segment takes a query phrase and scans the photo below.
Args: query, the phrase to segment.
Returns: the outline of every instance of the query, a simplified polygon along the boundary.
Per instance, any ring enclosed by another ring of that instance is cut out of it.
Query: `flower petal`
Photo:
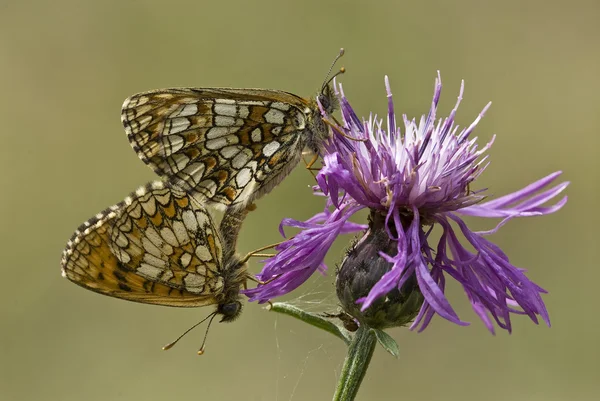
[[[318,268],[323,272],[326,268],[324,261],[325,255],[339,234],[348,233],[364,230],[366,226],[349,222],[348,219],[355,213],[363,208],[363,206],[354,204],[347,204],[331,213],[328,208],[322,213],[305,222],[289,219],[284,219],[285,225],[302,228],[300,233],[276,247],[278,253],[272,258],[267,260],[262,271],[257,277],[267,283],[257,286],[256,288],[242,291],[251,301],[258,300],[260,304],[274,297],[288,293],[296,288],[310,277]]]

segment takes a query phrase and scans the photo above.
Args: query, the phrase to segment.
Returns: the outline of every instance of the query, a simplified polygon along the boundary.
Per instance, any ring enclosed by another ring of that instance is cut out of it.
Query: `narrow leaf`
[[[372,329],[375,333],[376,337],[378,341],[384,349],[394,357],[398,358],[399,354],[399,348],[395,340],[388,334],[381,330],[376,329]]]

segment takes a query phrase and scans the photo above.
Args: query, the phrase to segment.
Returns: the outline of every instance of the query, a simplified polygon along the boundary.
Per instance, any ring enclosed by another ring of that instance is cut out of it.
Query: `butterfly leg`
[[[313,171],[318,171],[321,169],[312,167],[318,158],[318,154],[314,155],[310,162],[307,162],[303,153],[302,158],[302,159],[306,167],[305,167],[316,181],[316,175]]]
[[[276,254],[262,253],[254,253],[256,254],[252,254],[251,257],[264,257],[268,258],[276,256],[274,255]]]
[[[255,282],[260,285],[264,285],[268,284],[279,277],[281,275],[277,275],[265,281],[260,280],[255,277],[249,275],[248,278],[250,280]]]
[[[368,140],[365,138],[357,138],[349,136],[342,131],[339,127],[339,123],[337,124],[325,119],[322,120],[339,134],[345,138],[349,139],[349,140],[361,142],[365,142]]]
[[[310,170],[313,170],[312,166],[315,164],[319,157],[318,153],[315,153],[310,161],[311,162],[306,163],[305,159],[306,168]]]
[[[262,251],[273,248],[287,241],[282,241],[280,242],[276,243],[265,246],[257,249],[251,252],[246,255],[241,259],[240,263],[246,263],[251,257],[256,256],[271,257],[275,255],[269,254],[261,254]]]

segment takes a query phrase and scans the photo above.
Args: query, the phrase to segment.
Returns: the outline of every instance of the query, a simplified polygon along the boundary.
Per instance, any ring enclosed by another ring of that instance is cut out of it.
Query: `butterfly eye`
[[[328,113],[332,111],[330,109],[331,107],[331,103],[330,98],[327,93],[322,93],[318,95],[318,97],[319,101],[324,110],[328,112]]]

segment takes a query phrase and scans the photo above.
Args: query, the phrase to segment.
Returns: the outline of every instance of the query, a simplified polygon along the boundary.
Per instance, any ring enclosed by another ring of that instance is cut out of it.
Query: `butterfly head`
[[[241,313],[242,309],[242,303],[238,300],[233,301],[229,301],[224,303],[220,303],[217,308],[217,314],[223,315],[220,322],[230,322],[238,318]]]
[[[335,94],[331,82],[327,82],[323,87],[321,91],[318,95],[317,98],[324,111],[329,115],[339,108],[339,104],[338,100]]]

